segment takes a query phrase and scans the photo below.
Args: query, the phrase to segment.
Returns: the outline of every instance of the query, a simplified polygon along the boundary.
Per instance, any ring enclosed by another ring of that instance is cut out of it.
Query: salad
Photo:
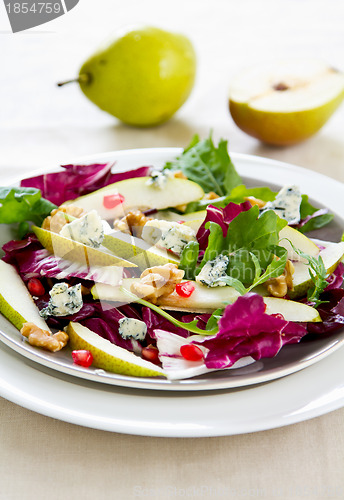
[[[227,153],[227,142],[222,139],[216,147],[211,137],[202,141],[196,136],[182,154],[157,171],[152,165],[125,172],[112,173],[112,164],[66,165],[58,172],[24,179],[19,187],[0,187],[0,223],[11,224],[18,236],[3,246],[4,255],[0,263],[0,311],[19,331],[24,341],[40,349],[56,352],[65,349],[76,364],[139,377],[164,377],[170,380],[181,380],[213,371],[240,367],[277,355],[283,346],[326,335],[344,325],[343,263],[344,242],[331,242],[310,238],[308,233],[329,224],[334,216],[326,209],[315,207],[293,182],[275,192],[267,187],[246,187]]]

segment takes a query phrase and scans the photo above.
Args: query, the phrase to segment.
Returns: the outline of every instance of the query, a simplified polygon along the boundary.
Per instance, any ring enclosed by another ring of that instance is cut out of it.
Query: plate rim
[[[5,336],[5,341],[1,333],[0,339],[8,346],[26,358],[41,365],[68,375],[79,377],[83,380],[131,388],[139,388],[147,390],[180,391],[190,391],[222,390],[245,387],[251,385],[268,382],[277,378],[284,377],[317,363],[334,352],[342,346],[344,339],[338,340],[324,352],[303,362],[298,368],[280,368],[278,375],[272,373],[261,377],[257,380],[257,376],[253,374],[244,385],[240,380],[232,381],[228,386],[228,380],[223,380],[206,381],[191,379],[183,381],[179,384],[175,382],[171,383],[163,379],[140,378],[113,374],[108,379],[101,373],[94,374],[78,367],[57,366],[55,361],[45,359],[42,363],[42,355],[23,349],[12,341]],[[74,159],[72,163],[88,163],[104,161],[109,161],[109,157],[127,157],[144,155],[161,156],[175,156],[182,152],[182,148],[171,147],[161,148],[143,148],[114,151],[84,156]],[[254,164],[286,170],[289,174],[291,170],[303,175],[309,174],[309,170],[298,166],[263,157],[239,153],[229,153],[235,161],[251,163],[249,170]],[[344,185],[337,181],[322,174],[312,172],[320,179],[332,183],[344,190]],[[29,175],[38,175],[58,168],[52,167],[38,169]],[[18,182],[23,176],[21,175],[7,181],[8,185]],[[237,165],[238,170],[244,169],[242,165]],[[251,173],[249,177],[254,178]],[[340,218],[340,214],[335,214]]]

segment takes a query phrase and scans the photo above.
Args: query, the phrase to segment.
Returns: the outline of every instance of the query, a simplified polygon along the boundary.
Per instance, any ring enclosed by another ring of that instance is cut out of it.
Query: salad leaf
[[[199,136],[195,135],[190,144],[184,151],[181,156],[165,165],[163,169],[180,170],[191,180],[195,181],[202,187],[205,192],[215,192],[218,196],[223,196],[230,193],[233,188],[241,183],[241,179],[236,170],[229,156],[227,148],[227,141],[221,139],[217,148],[214,144],[211,135],[206,139],[200,140]]]
[[[323,322],[315,323],[307,323],[308,334],[323,335],[344,327],[344,290],[341,288],[334,288],[324,292],[321,296],[322,302],[317,308]],[[312,340],[312,335],[307,337]]]
[[[201,225],[198,231],[196,236],[200,246],[200,250],[206,250],[208,243],[209,233],[210,235],[209,227],[210,226],[206,227],[209,222],[213,222],[218,224],[222,228],[223,236],[227,236],[228,226],[231,221],[240,213],[247,210],[251,209],[251,205],[248,201],[239,205],[234,203],[229,203],[226,207],[222,208],[217,207],[212,204],[207,207],[207,213],[205,219]]]
[[[7,224],[19,223],[20,225],[19,229],[22,237],[26,233],[29,227],[27,223],[30,222],[40,226],[45,218],[56,206],[49,201],[41,197],[41,191],[35,188],[5,187],[0,187],[0,223]]]
[[[64,171],[50,173],[29,178],[22,180],[21,187],[32,187],[40,189],[43,197],[57,205],[60,205],[64,202],[92,192],[113,183],[130,178],[149,175],[150,167],[141,167],[137,169],[113,174],[111,173],[112,163],[106,163],[104,164],[78,165],[68,164],[70,165],[63,165]]]
[[[198,259],[199,251],[199,242],[190,241],[184,248],[180,258],[179,269],[185,270],[185,276],[184,274],[185,279],[194,279],[196,267]]]
[[[329,274],[327,271],[322,258],[319,254],[318,257],[311,256],[302,251],[298,249],[288,240],[292,246],[293,250],[303,258],[306,262],[309,268],[308,271],[311,279],[314,285],[308,289],[307,296],[308,301],[310,302],[317,308],[323,301],[318,298],[324,290],[329,286],[328,277],[329,279]]]
[[[239,359],[246,356],[252,356],[256,361],[264,357],[272,357],[276,355],[283,345],[300,341],[307,331],[305,326],[284,320],[278,315],[269,315],[265,313],[266,306],[261,296],[251,293],[237,299],[233,304],[227,306],[218,322],[219,331],[215,336],[199,338],[192,342],[210,349],[205,358],[205,363],[208,368],[220,369],[230,367]]]

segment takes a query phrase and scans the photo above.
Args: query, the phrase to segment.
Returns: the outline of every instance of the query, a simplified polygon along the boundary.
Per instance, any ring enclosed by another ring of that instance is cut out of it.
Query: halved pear
[[[129,260],[143,270],[156,265],[163,265],[169,263],[174,263],[178,264],[180,260],[177,256],[167,251],[151,245],[141,239],[120,231],[116,231],[110,235],[105,235],[103,242],[103,245],[109,250],[119,256]]]
[[[40,328],[44,330],[50,331],[49,327],[39,314],[39,310],[35,304],[31,296],[24,283],[13,266],[0,260],[0,273],[1,277],[0,284],[0,311],[19,331],[25,322],[31,322]]]
[[[309,266],[302,262],[295,262],[294,265],[295,270],[293,276],[293,285],[294,289],[288,291],[288,296],[292,299],[298,298],[306,295],[307,291],[312,285],[312,281],[309,274]],[[327,247],[319,252],[318,256],[322,258],[326,269],[328,273],[332,273],[334,271],[344,255],[344,241],[339,243],[329,243]]]
[[[137,208],[143,210],[155,208],[159,210],[184,204],[201,199],[204,195],[203,189],[196,183],[187,179],[173,178],[167,179],[165,186],[161,189],[148,184],[150,177],[140,177],[125,180],[109,185],[94,192],[63,204],[68,204],[72,203],[88,211],[95,209],[102,219],[110,219],[119,218],[132,209]],[[120,194],[124,197],[124,202],[113,207],[109,207],[109,201],[111,205],[111,197]]]
[[[150,362],[143,359],[129,351],[113,344],[109,341],[103,338],[79,323],[74,322],[70,322],[66,329],[66,331],[69,336],[69,345],[74,350],[87,350],[92,353],[94,360],[93,365],[97,367],[111,372],[138,377],[149,377],[164,376],[163,369]]]
[[[289,226],[286,226],[280,231],[279,236],[280,240],[278,244],[282,247],[286,249],[288,253],[288,259],[299,261],[302,261],[302,259],[298,253],[294,250],[290,242],[294,245],[295,248],[309,255],[314,257],[318,255],[320,251],[316,244],[305,235],[299,231]]]
[[[105,248],[96,249],[65,237],[61,235],[33,225],[32,229],[43,246],[51,253],[67,260],[74,262],[79,262],[90,267],[93,265],[108,266],[110,265],[126,267],[138,267],[134,263],[127,261],[122,258],[111,253]]]
[[[343,101],[344,95],[344,74],[330,66],[325,62],[313,59],[293,59],[291,60],[281,60],[253,67],[240,74],[232,80],[229,95],[229,108],[233,119],[240,129],[266,143],[277,145],[286,145],[299,142],[315,134],[326,122]]]

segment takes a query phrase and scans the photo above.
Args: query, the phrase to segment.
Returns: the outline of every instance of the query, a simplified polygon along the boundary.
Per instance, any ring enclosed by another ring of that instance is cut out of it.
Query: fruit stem
[[[89,83],[91,79],[91,78],[90,74],[86,73],[85,74],[81,74],[78,78],[67,80],[68,81],[58,82],[56,86],[61,87],[67,84],[72,83]]]

